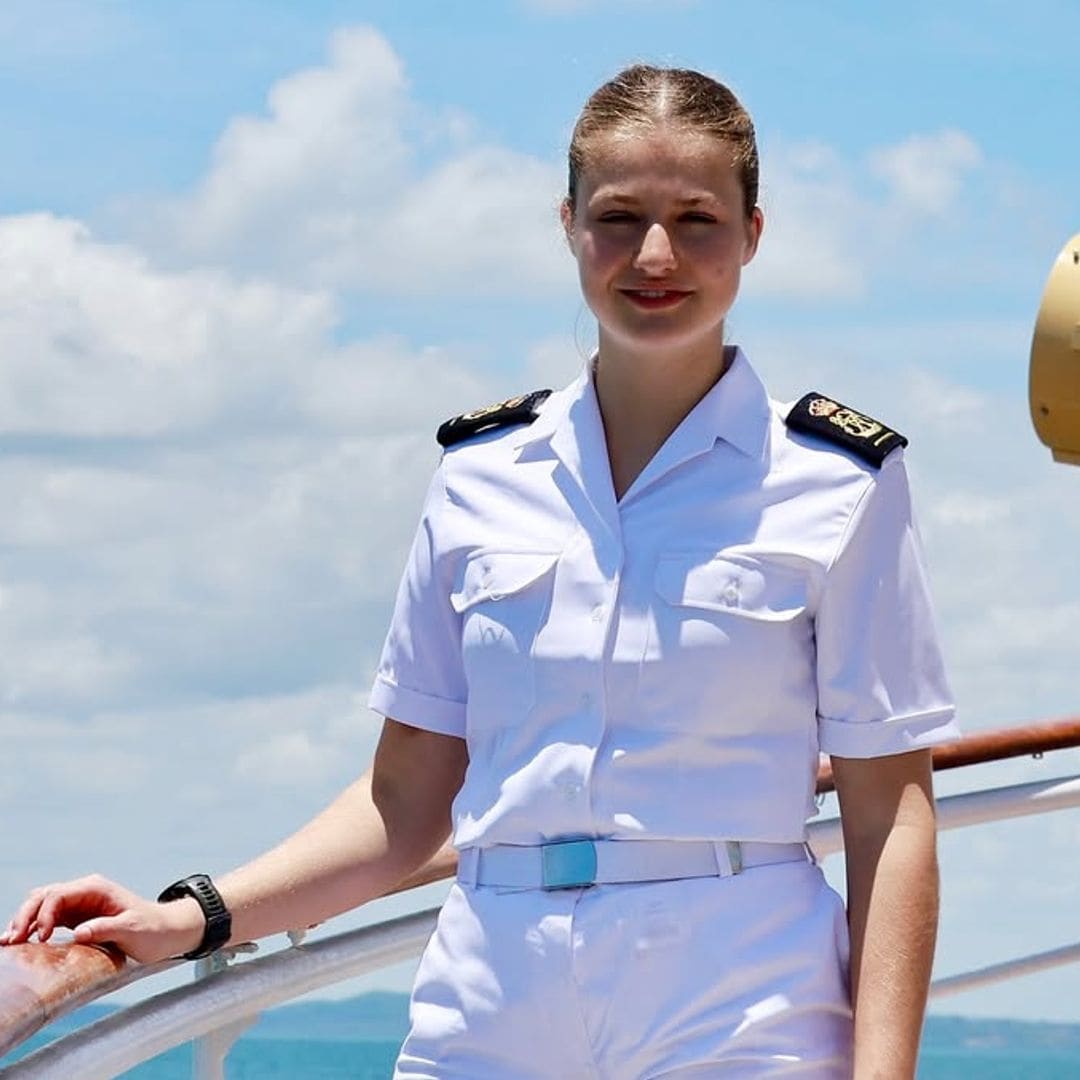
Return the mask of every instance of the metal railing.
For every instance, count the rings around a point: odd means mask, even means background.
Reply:
[[[220,1080],[228,1048],[262,1011],[316,989],[419,955],[431,932],[438,909],[431,909],[294,947],[231,966],[226,963],[241,949],[199,964],[195,983],[161,993],[64,1037],[0,1071],[3,1080],[26,1080],[76,1076],[83,1080],[106,1080],[181,1043],[196,1040],[195,1075],[198,1080]],[[938,800],[938,829],[947,830],[1080,806],[1080,774],[954,795]],[[1027,754],[1041,755],[1045,750],[1080,745],[1080,720],[1073,720],[967,738],[942,749],[936,769]],[[930,992],[935,998],[1080,961],[1079,943],[934,981]],[[113,957],[113,975],[97,973],[94,986],[74,989],[48,1010],[43,1004],[40,1020],[44,1022],[143,976],[156,973],[172,963],[144,968],[124,964]],[[816,856],[821,860],[843,849],[839,818],[810,824],[810,842]],[[446,849],[400,888],[422,884],[452,875],[455,859]],[[14,1043],[10,1024],[5,1042],[3,997],[0,993],[0,1053]],[[36,1028],[23,1017],[18,1035],[21,1040]],[[831,790],[831,776],[823,768],[818,790]],[[27,945],[19,949],[42,950],[57,946]]]

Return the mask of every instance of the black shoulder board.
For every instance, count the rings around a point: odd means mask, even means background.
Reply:
[[[794,431],[817,436],[840,445],[868,463],[880,467],[888,454],[896,448],[909,445],[907,438],[890,429],[877,420],[855,411],[819,393],[813,392],[806,395],[795,404],[786,417],[786,425]]]
[[[455,417],[443,423],[437,431],[437,442],[445,448],[465,440],[478,433],[511,425],[533,422],[539,415],[538,408],[553,392],[549,389],[535,391]]]

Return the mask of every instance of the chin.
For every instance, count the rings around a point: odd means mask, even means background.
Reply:
[[[622,348],[642,353],[665,352],[714,348],[718,350],[723,347],[723,326],[721,324],[704,332],[689,333],[671,328],[656,327],[644,330],[637,328],[630,330],[625,328],[603,329],[601,337],[616,343]]]

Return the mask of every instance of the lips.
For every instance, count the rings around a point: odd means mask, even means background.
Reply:
[[[647,288],[631,289],[625,288],[618,291],[638,307],[652,310],[673,307],[689,296],[690,292],[686,290],[662,288]]]

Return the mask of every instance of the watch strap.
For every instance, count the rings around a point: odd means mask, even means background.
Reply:
[[[166,887],[157,898],[159,902],[167,902],[191,896],[200,906],[207,921],[201,944],[193,951],[183,954],[183,958],[191,960],[203,958],[225,945],[231,935],[231,915],[210,877],[204,874],[195,874],[179,880]]]

